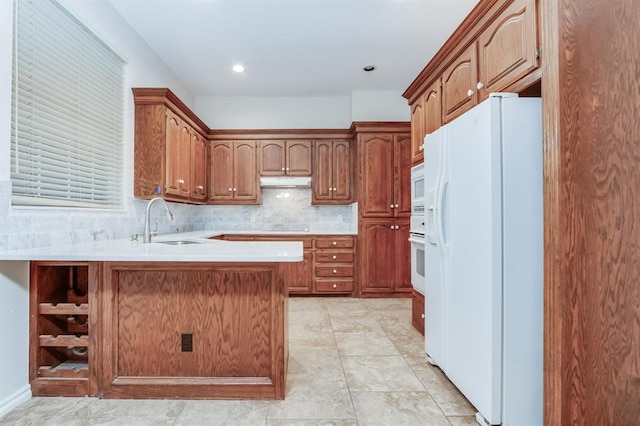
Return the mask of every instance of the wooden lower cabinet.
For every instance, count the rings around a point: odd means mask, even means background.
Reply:
[[[362,219],[360,225],[360,233],[359,264],[361,291],[361,295],[380,296],[398,294],[407,294],[412,290],[411,277],[410,245],[408,241],[409,235],[409,220]]]
[[[412,292],[412,324],[423,336],[425,333],[425,296],[420,293],[414,289]]]
[[[104,282],[101,308],[104,321],[101,339],[103,358],[101,375],[103,396],[107,398],[155,398],[284,399],[287,351],[286,333],[287,293],[284,283],[288,278],[282,263],[193,263],[119,262],[104,264]]]
[[[98,293],[99,271],[99,264],[84,262],[30,262],[30,323],[29,378],[33,396],[94,396],[98,394],[98,361],[97,338],[99,325],[97,297]]]

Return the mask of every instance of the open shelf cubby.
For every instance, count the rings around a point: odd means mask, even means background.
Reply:
[[[92,395],[90,379],[90,354],[92,350],[90,335],[90,264],[86,262],[32,262],[30,282],[31,302],[30,343],[30,378],[33,395],[68,395],[73,396]]]

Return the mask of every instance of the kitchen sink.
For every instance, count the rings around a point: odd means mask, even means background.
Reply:
[[[171,240],[167,241],[156,241],[157,243],[171,245],[179,245],[196,244],[200,244],[202,243],[198,241],[188,240]]]

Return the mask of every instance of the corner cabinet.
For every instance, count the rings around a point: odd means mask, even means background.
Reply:
[[[262,176],[310,176],[312,172],[311,155],[311,141],[262,140],[258,142],[258,158],[259,174]]]
[[[97,302],[98,296],[99,267],[96,263],[80,262],[30,262],[30,321],[29,378],[33,396],[95,396],[98,392],[97,374],[100,352],[98,347],[96,333],[99,327]]]
[[[349,140],[335,140],[333,141],[315,141],[313,147],[312,199],[312,204],[349,204],[353,202],[353,182],[352,177],[353,169],[352,165],[353,161],[352,149],[352,145]]]
[[[259,189],[256,159],[256,143],[252,141],[218,141],[211,144],[211,175],[209,204],[261,204],[261,193]]]
[[[169,89],[146,89],[134,88],[135,116],[134,169],[134,197],[148,199],[159,196],[171,201],[186,202],[199,204],[207,202],[207,167],[208,145],[206,138],[208,129]]]

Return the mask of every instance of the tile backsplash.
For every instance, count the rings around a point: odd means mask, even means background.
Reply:
[[[263,189],[263,205],[251,206],[197,206],[170,202],[170,207],[174,214],[174,220],[170,221],[165,215],[162,206],[154,205],[151,214],[151,226],[161,234],[202,230],[245,231],[273,231],[348,232],[357,230],[357,205],[343,206],[311,206],[311,189]],[[112,239],[127,238],[134,233],[143,233],[144,217],[147,201],[132,198],[128,199],[123,210],[115,211],[102,211],[32,208],[14,208],[10,207],[11,191],[11,182],[0,182],[0,250],[15,249]]]

